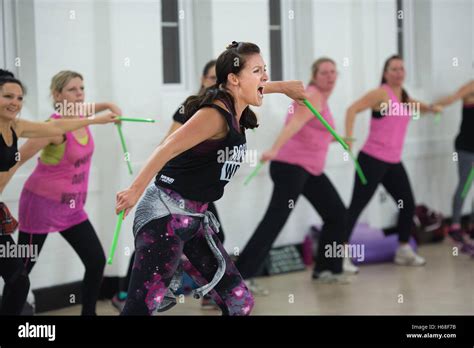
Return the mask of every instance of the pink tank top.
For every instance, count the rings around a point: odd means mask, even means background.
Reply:
[[[313,175],[317,176],[323,173],[329,145],[332,140],[332,136],[318,119],[314,118],[309,121],[291,138],[281,148],[274,160],[300,166]],[[334,119],[326,103],[321,114],[328,123],[334,128]],[[294,101],[292,105],[293,112],[289,112],[286,117],[285,126],[291,120],[297,107],[305,107],[299,105]],[[310,92],[316,88],[313,86],[308,86],[307,91]]]
[[[391,108],[387,108],[387,114],[379,118],[373,117],[371,118],[369,135],[361,151],[377,159],[390,163],[400,163],[402,152],[408,125],[411,115],[408,109],[403,105],[399,101],[389,86],[385,84],[381,86],[388,92]]]
[[[35,234],[43,234],[51,232],[63,231],[88,219],[84,206],[86,201],[91,160],[94,149],[94,143],[90,129],[86,127],[88,138],[87,144],[83,145],[79,143],[71,132],[66,133],[65,151],[62,160],[56,165],[46,165],[38,159],[37,166],[26,182],[21,193],[19,208],[19,231]],[[54,113],[50,118],[57,119],[62,117]]]

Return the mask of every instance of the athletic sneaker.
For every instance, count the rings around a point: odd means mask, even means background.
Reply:
[[[463,242],[460,250],[462,253],[466,253],[472,255],[470,256],[474,256],[474,245],[473,245],[469,243],[465,242],[464,244]]]
[[[27,297],[27,301],[26,301],[23,309],[21,315],[24,315],[31,316],[35,314],[35,306],[36,308],[35,300],[35,296],[31,288],[30,289]]]
[[[250,280],[246,281],[246,285],[253,295],[258,296],[268,296],[269,294],[269,290],[256,283],[254,279],[248,279]]]
[[[472,227],[470,227],[468,231],[469,237],[470,235],[471,240],[474,240],[474,226]]]
[[[125,308],[126,297],[125,299],[121,299],[119,298],[119,294],[115,294],[113,298],[112,296],[112,306],[113,306],[118,309],[119,312],[122,312],[123,308],[124,306]]]
[[[206,310],[218,310],[220,309],[210,296],[206,295],[202,298],[201,305],[201,309]]]
[[[347,274],[343,273],[336,274],[328,270],[326,270],[321,272],[313,271],[312,277],[313,281],[315,281],[319,283],[328,284],[349,284],[351,281]]]
[[[177,301],[175,296],[173,292],[169,287],[162,301],[157,309],[157,312],[164,312],[170,309],[176,305]]]
[[[458,228],[454,228],[456,229],[450,229],[448,233],[449,236],[453,241],[462,243],[463,241],[464,243],[464,238],[462,229]]]
[[[474,255],[474,246],[468,234],[463,231],[462,229],[458,228],[454,229],[451,229],[448,233],[449,237],[456,243],[460,246],[460,251],[463,253],[467,253],[473,255]]]
[[[343,261],[343,271],[346,273],[351,274],[355,274],[359,272],[359,268],[353,264],[350,258],[345,257]]]
[[[421,266],[425,265],[426,261],[425,259],[414,252],[410,245],[402,245],[404,246],[399,246],[396,252],[395,258],[394,261],[396,264],[410,266]]]

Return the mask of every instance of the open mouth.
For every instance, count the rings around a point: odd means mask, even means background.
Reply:
[[[264,87],[262,86],[257,89],[259,97],[262,98],[263,98],[263,93]]]
[[[7,110],[7,111],[12,112],[16,112],[17,110],[17,108],[12,108],[8,107]]]

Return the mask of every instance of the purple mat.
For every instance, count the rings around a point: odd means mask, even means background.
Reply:
[[[398,244],[398,234],[385,235],[383,230],[369,226],[368,224],[361,223],[356,225],[351,238],[350,243],[352,251],[356,251],[358,253],[351,258],[354,264],[367,264],[374,263],[393,262]],[[319,236],[321,226],[311,226],[311,234],[316,240]],[[412,237],[410,237],[409,243],[416,252],[417,247],[416,240]],[[305,258],[306,264],[311,259]],[[308,245],[307,239],[304,245]]]
[[[397,233],[386,236],[382,230],[372,227],[367,224],[357,224],[353,232],[350,244],[364,246],[364,261],[353,257],[352,261],[357,264],[379,263],[386,262],[393,262],[396,250],[399,246]],[[409,243],[416,252],[417,247],[416,240],[412,237],[410,237]]]

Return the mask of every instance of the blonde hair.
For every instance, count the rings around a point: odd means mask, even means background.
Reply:
[[[53,105],[54,107],[56,102],[54,99],[54,92],[56,92],[61,93],[65,86],[73,79],[78,77],[82,80],[83,80],[83,76],[79,73],[73,71],[66,70],[62,71],[61,71],[55,75],[53,77],[51,81],[50,90],[51,95],[53,98]]]
[[[311,78],[309,84],[312,85],[314,84],[314,79],[320,67],[320,65],[324,63],[329,62],[335,65],[336,67],[336,64],[334,60],[328,57],[322,57],[313,62],[311,69],[312,73]]]

